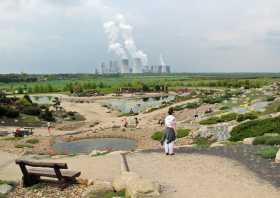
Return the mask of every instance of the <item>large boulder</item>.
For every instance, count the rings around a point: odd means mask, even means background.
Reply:
[[[280,163],[280,149],[279,149],[276,155],[275,161],[276,163]]]
[[[137,178],[139,179],[134,180],[127,185],[126,192],[126,197],[135,198],[156,198],[160,196],[160,186],[158,183],[150,181],[151,180],[141,178]]]
[[[125,190],[127,186],[130,182],[139,179],[137,178],[141,178],[136,173],[132,172],[122,172],[122,174],[115,178],[114,179],[112,185],[113,183],[113,187],[115,191],[119,192]]]
[[[156,198],[160,196],[160,185],[157,183],[147,179],[145,179],[141,177],[137,174],[133,172],[125,172],[124,170],[120,176],[116,177],[113,181],[113,186],[114,190],[118,192],[123,191],[125,190],[126,194],[126,197],[133,198]]]
[[[220,123],[218,124],[205,126],[201,126],[197,133],[198,136],[207,138],[211,137],[216,140],[219,141],[224,141],[229,139],[230,137],[230,133],[234,125],[235,124],[229,123]]]
[[[243,144],[250,145],[252,145],[255,139],[255,137],[249,137],[251,138],[247,138],[243,139]]]

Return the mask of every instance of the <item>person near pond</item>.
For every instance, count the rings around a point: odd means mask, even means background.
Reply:
[[[165,130],[162,140],[161,138],[161,143],[164,147],[165,153],[167,155],[174,155],[174,143],[176,139],[176,132],[175,134],[176,126],[176,119],[174,115],[174,108],[172,107],[170,107],[168,111],[168,116],[166,116],[165,121]]]
[[[136,116],[135,118],[135,126],[138,130],[139,126],[139,120]]]

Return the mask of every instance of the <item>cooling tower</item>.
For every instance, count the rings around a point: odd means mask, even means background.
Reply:
[[[126,74],[124,73],[129,73],[129,60],[127,59],[122,59],[121,69],[121,73]]]
[[[135,58],[134,60],[133,73],[142,73],[142,68],[143,70],[142,66],[143,68],[142,63],[142,62],[140,58]]]

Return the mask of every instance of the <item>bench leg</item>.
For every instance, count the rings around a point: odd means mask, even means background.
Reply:
[[[31,186],[39,183],[40,177],[36,176],[23,176],[22,179],[23,183],[23,187],[29,187]]]

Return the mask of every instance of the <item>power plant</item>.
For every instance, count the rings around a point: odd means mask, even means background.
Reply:
[[[119,61],[114,61],[112,60],[107,64],[104,62],[101,63],[100,68],[95,70],[96,74],[102,74],[100,75],[107,74],[128,74],[132,73],[136,74],[143,73],[153,73],[158,74],[167,73],[171,73],[171,67],[168,65],[161,65],[163,64],[157,65],[150,65],[152,66],[147,65],[143,65],[141,60],[140,58],[136,58],[131,60],[126,58]]]

